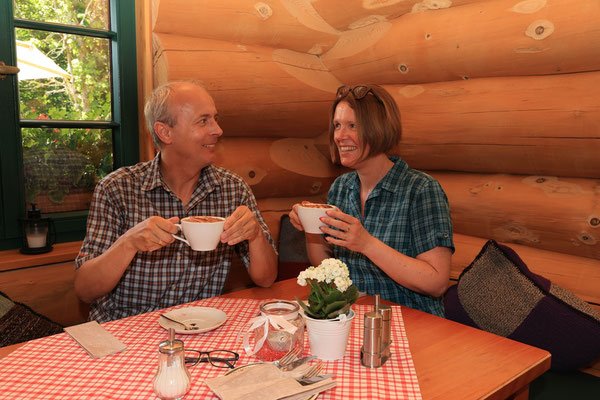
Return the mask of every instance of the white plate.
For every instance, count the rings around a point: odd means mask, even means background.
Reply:
[[[158,320],[159,325],[166,329],[173,328],[180,334],[194,334],[206,332],[217,328],[224,324],[227,319],[227,315],[222,311],[214,308],[204,307],[188,307],[175,310],[165,313],[166,316],[180,322],[184,323],[189,326],[195,326],[199,328],[195,330],[186,330],[180,325],[161,317]]]
[[[261,363],[251,363],[253,364],[248,364],[240,366],[230,370],[223,375],[226,375],[235,374],[235,373],[240,371],[241,370],[249,367],[253,367],[260,364]],[[319,393],[315,394],[314,394],[311,396],[306,398],[306,400],[314,400],[318,398]]]

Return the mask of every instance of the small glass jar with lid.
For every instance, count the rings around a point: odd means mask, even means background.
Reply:
[[[275,300],[260,304],[260,310],[261,316],[269,317],[273,316],[282,318],[297,328],[293,333],[281,326],[277,327],[272,323],[263,324],[254,330],[255,340],[257,340],[265,335],[264,329],[267,329],[266,339],[256,355],[261,361],[275,361],[281,359],[286,353],[295,348],[299,348],[301,355],[304,349],[304,321],[299,312],[299,306],[297,303],[284,300]]]
[[[171,400],[180,399],[190,390],[191,380],[191,376],[185,364],[184,349],[184,343],[180,340],[174,339],[175,332],[173,328],[169,328],[169,339],[160,343],[158,347],[159,352],[158,367],[156,374],[153,380],[153,386],[155,394],[162,400]]]

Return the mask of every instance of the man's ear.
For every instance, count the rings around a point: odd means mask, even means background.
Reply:
[[[172,140],[171,133],[171,127],[167,124],[163,122],[157,121],[154,125],[154,130],[156,134],[161,141],[162,142],[166,144],[170,144]]]

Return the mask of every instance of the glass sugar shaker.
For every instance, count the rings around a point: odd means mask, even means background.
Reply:
[[[185,365],[184,348],[184,343],[180,340],[174,339],[175,333],[175,329],[169,328],[169,339],[160,343],[158,346],[159,353],[158,362],[158,368],[155,376],[153,380],[154,393],[162,400],[173,400],[180,399],[190,390],[191,376]]]
[[[264,303],[259,306],[261,315],[266,316],[277,316],[282,318],[293,325],[297,328],[295,332],[291,333],[283,329],[276,328],[270,323],[255,329],[255,338],[263,337],[265,328],[268,329],[266,340],[256,355],[261,361],[275,361],[280,359],[288,352],[294,348],[299,348],[301,354],[304,349],[304,321],[299,312],[299,306],[297,303],[284,300],[277,300]]]

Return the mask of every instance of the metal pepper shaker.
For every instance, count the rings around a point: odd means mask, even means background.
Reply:
[[[390,358],[391,354],[391,342],[392,344],[391,336],[392,310],[391,306],[387,305],[379,305],[378,312],[382,318],[382,327],[381,332],[382,336],[381,343],[381,349],[382,365]]]
[[[364,313],[364,326],[363,345],[361,349],[361,364],[369,368],[376,368],[382,365],[381,353],[382,343],[382,316],[376,311]]]

